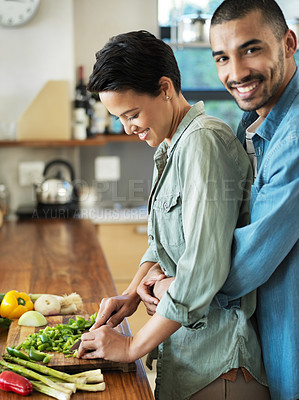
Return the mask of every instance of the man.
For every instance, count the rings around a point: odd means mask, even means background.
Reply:
[[[222,295],[226,295],[228,300],[233,300],[259,287],[258,291],[257,320],[262,343],[264,360],[272,399],[295,400],[299,398],[299,248],[298,244],[299,230],[298,218],[299,209],[299,74],[294,58],[298,42],[294,33],[288,29],[283,14],[274,0],[225,0],[214,13],[211,23],[210,38],[214,59],[216,63],[219,77],[226,88],[233,96],[241,109],[246,112],[239,128],[238,137],[245,146],[252,161],[256,178],[252,187],[251,198],[250,225],[235,231],[230,274],[222,290]],[[223,305],[225,305],[225,296],[221,296]]]
[[[262,344],[264,359],[272,400],[299,400],[299,248],[298,244],[299,230],[298,216],[299,211],[299,74],[293,57],[297,47],[297,36],[289,29],[281,10],[274,0],[225,0],[214,13],[211,23],[210,40],[220,80],[235,99],[240,108],[246,111],[240,124],[238,134],[251,159],[255,174],[255,179],[251,193],[250,225],[235,230],[232,254],[232,262],[230,274],[217,299],[222,307],[238,306],[238,298],[258,288],[257,320]],[[158,280],[154,287],[153,295],[159,299],[170,284],[157,267],[144,280],[137,290],[151,314],[155,311],[155,304],[149,288]]]

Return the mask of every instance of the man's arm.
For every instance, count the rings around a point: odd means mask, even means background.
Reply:
[[[298,216],[299,212],[299,171],[298,154],[299,142],[295,135],[294,139],[280,143],[279,148],[268,162],[268,170],[272,172],[267,181],[261,188],[257,188],[258,182],[253,185],[251,197],[252,201],[251,218],[251,224],[235,230],[232,250],[232,261],[230,273],[221,291],[230,300],[236,299],[243,296],[265,283],[271,276],[275,270],[291,251],[298,240],[299,234]],[[287,163],[285,157],[288,157]]]

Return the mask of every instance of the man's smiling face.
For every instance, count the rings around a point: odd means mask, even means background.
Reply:
[[[267,115],[280,96],[286,85],[285,81],[285,67],[284,40],[278,41],[270,27],[263,20],[259,11],[253,11],[243,18],[237,19],[212,26],[210,34],[211,45],[220,80],[235,99],[241,109],[248,111],[253,110],[258,110],[259,115]]]

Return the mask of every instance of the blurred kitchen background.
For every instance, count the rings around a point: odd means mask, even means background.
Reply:
[[[222,118],[235,129],[241,113],[219,82],[207,39],[208,18],[222,1],[211,0],[41,0],[37,13],[26,25],[15,27],[5,27],[0,24],[0,196],[7,198],[10,218],[14,216],[19,207],[36,204],[36,191],[32,181],[41,181],[44,166],[52,160],[61,159],[70,163],[81,193],[85,194],[86,205],[120,208],[145,206],[148,197],[152,172],[154,150],[144,143],[128,139],[114,122],[104,132],[89,132],[89,137],[75,137],[73,112],[76,86],[79,80],[79,70],[83,71],[85,84],[92,70],[96,53],[112,35],[133,30],[145,29],[169,42],[173,46],[182,74],[183,92],[191,103],[204,99],[207,112]],[[34,101],[49,82],[66,84],[63,89],[66,94],[67,109],[61,118],[66,120],[66,132],[58,129],[48,138],[47,128],[53,125],[52,105],[63,101],[63,97],[50,90],[50,103],[44,102],[42,112]],[[278,0],[286,16],[298,32],[299,0]],[[32,134],[38,121],[37,138],[27,133],[34,115]],[[48,106],[49,120],[42,117]],[[17,131],[22,120],[22,135]],[[62,174],[69,174],[64,169]]]

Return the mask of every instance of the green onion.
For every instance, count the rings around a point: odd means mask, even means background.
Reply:
[[[68,382],[79,383],[85,383],[87,379],[83,377],[78,378],[63,372],[47,367],[43,365],[37,364],[33,362],[5,355],[4,354],[3,358],[8,361],[14,362],[24,367],[26,367],[34,370],[46,375],[52,376]],[[0,360],[0,364],[4,363]]]
[[[99,383],[104,381],[104,378],[101,369],[94,369],[96,370],[91,370],[85,371],[75,374],[74,374],[71,376],[78,377],[83,377],[87,378],[87,382],[85,383]]]
[[[70,400],[71,396],[71,393],[68,393],[62,392],[46,385],[40,382],[35,381],[31,381],[33,388],[38,391],[42,393],[57,399],[58,400]]]

